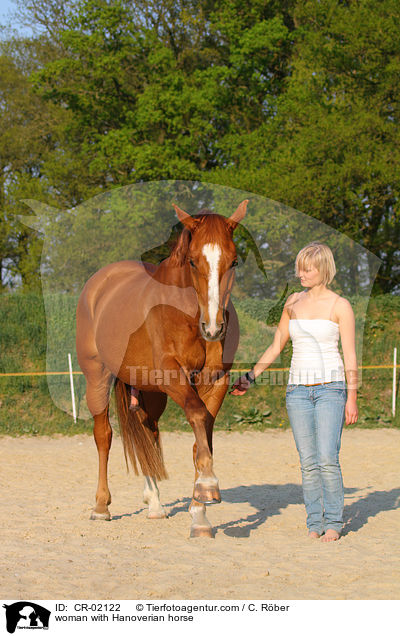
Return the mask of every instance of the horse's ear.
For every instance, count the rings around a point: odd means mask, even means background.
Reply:
[[[176,244],[171,253],[169,259],[169,263],[173,266],[178,267],[182,267],[185,262],[188,249],[191,238],[191,233],[185,226],[179,237]]]
[[[175,204],[172,204],[174,208],[178,218],[184,225],[188,230],[193,231],[197,226],[199,222],[199,220],[194,218],[181,209]]]
[[[241,202],[236,210],[227,220],[229,226],[232,231],[236,228],[238,224],[244,217],[246,213],[249,200],[245,199],[247,200],[245,200]]]

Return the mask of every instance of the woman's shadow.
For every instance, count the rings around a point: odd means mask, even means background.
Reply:
[[[346,506],[344,510],[344,525],[342,535],[348,534],[351,532],[356,532],[368,523],[369,518],[374,517],[381,512],[394,510],[398,508],[400,504],[400,487],[385,491],[374,491],[367,494],[363,497]],[[362,489],[350,489],[357,491]],[[344,491],[348,492],[349,488]]]

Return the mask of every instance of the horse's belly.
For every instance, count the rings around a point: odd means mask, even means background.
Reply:
[[[117,376],[125,382],[131,384],[135,383],[129,381],[133,376],[133,369],[139,367],[149,367],[149,362],[152,358],[151,353],[151,344],[144,324],[138,329],[121,328],[121,332],[115,333],[110,336],[110,329],[104,335],[100,328],[97,341],[97,347],[104,365],[116,376]]]
[[[123,268],[121,273],[117,267],[109,272],[107,277],[103,281],[94,301],[93,317],[94,339],[103,364],[115,375],[117,375],[123,361],[129,343],[133,335],[138,336],[145,347],[146,343],[147,333],[144,327],[146,316],[145,308],[140,300],[144,297],[151,278],[140,263],[132,262],[132,266]]]

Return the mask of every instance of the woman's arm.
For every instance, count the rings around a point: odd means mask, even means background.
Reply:
[[[358,369],[355,346],[355,319],[353,310],[350,303],[347,299],[341,298],[336,306],[336,310],[339,320],[339,328],[343,352],[348,394],[346,406],[346,426],[356,422],[358,418],[357,399],[358,377]]]
[[[274,335],[273,341],[255,364],[253,368],[254,378],[258,377],[262,372],[272,364],[284,348],[290,336],[289,331],[289,313],[287,307],[290,300],[294,294],[293,293],[287,300],[282,312],[281,318]]]
[[[283,309],[280,321],[275,332],[273,341],[255,364],[250,373],[254,379],[260,375],[264,370],[274,362],[285,346],[290,336],[289,331],[289,321],[290,319],[288,309],[292,304],[294,297],[298,294],[291,294],[288,298]],[[234,384],[231,393],[233,395],[242,395],[246,392],[250,385],[250,382],[242,375]]]

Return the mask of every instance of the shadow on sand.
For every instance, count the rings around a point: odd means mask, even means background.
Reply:
[[[350,504],[344,506],[344,524],[342,536],[359,530],[368,523],[369,518],[376,516],[378,513],[397,509],[400,504],[400,488],[394,488],[388,491],[374,491],[369,493]],[[350,489],[352,490],[358,492],[358,489]],[[345,489],[345,494],[350,490]]]
[[[222,530],[227,536],[236,537],[249,537],[251,533],[270,518],[278,515],[290,505],[303,504],[302,488],[299,484],[290,483],[286,484],[264,484],[245,486],[240,486],[221,491],[222,502],[231,503],[247,503],[255,509],[248,515],[214,527],[214,534]],[[373,491],[359,498],[360,488],[345,488],[344,526],[342,536],[357,531],[368,523],[368,519],[383,511],[395,510],[400,504],[400,488],[395,488],[389,491]],[[164,504],[170,518],[180,513],[187,512],[192,498],[183,498]],[[131,513],[113,516],[113,520],[118,520],[124,517],[133,517],[143,512],[147,509],[144,507]],[[352,495],[358,500],[346,505],[346,498]]]

